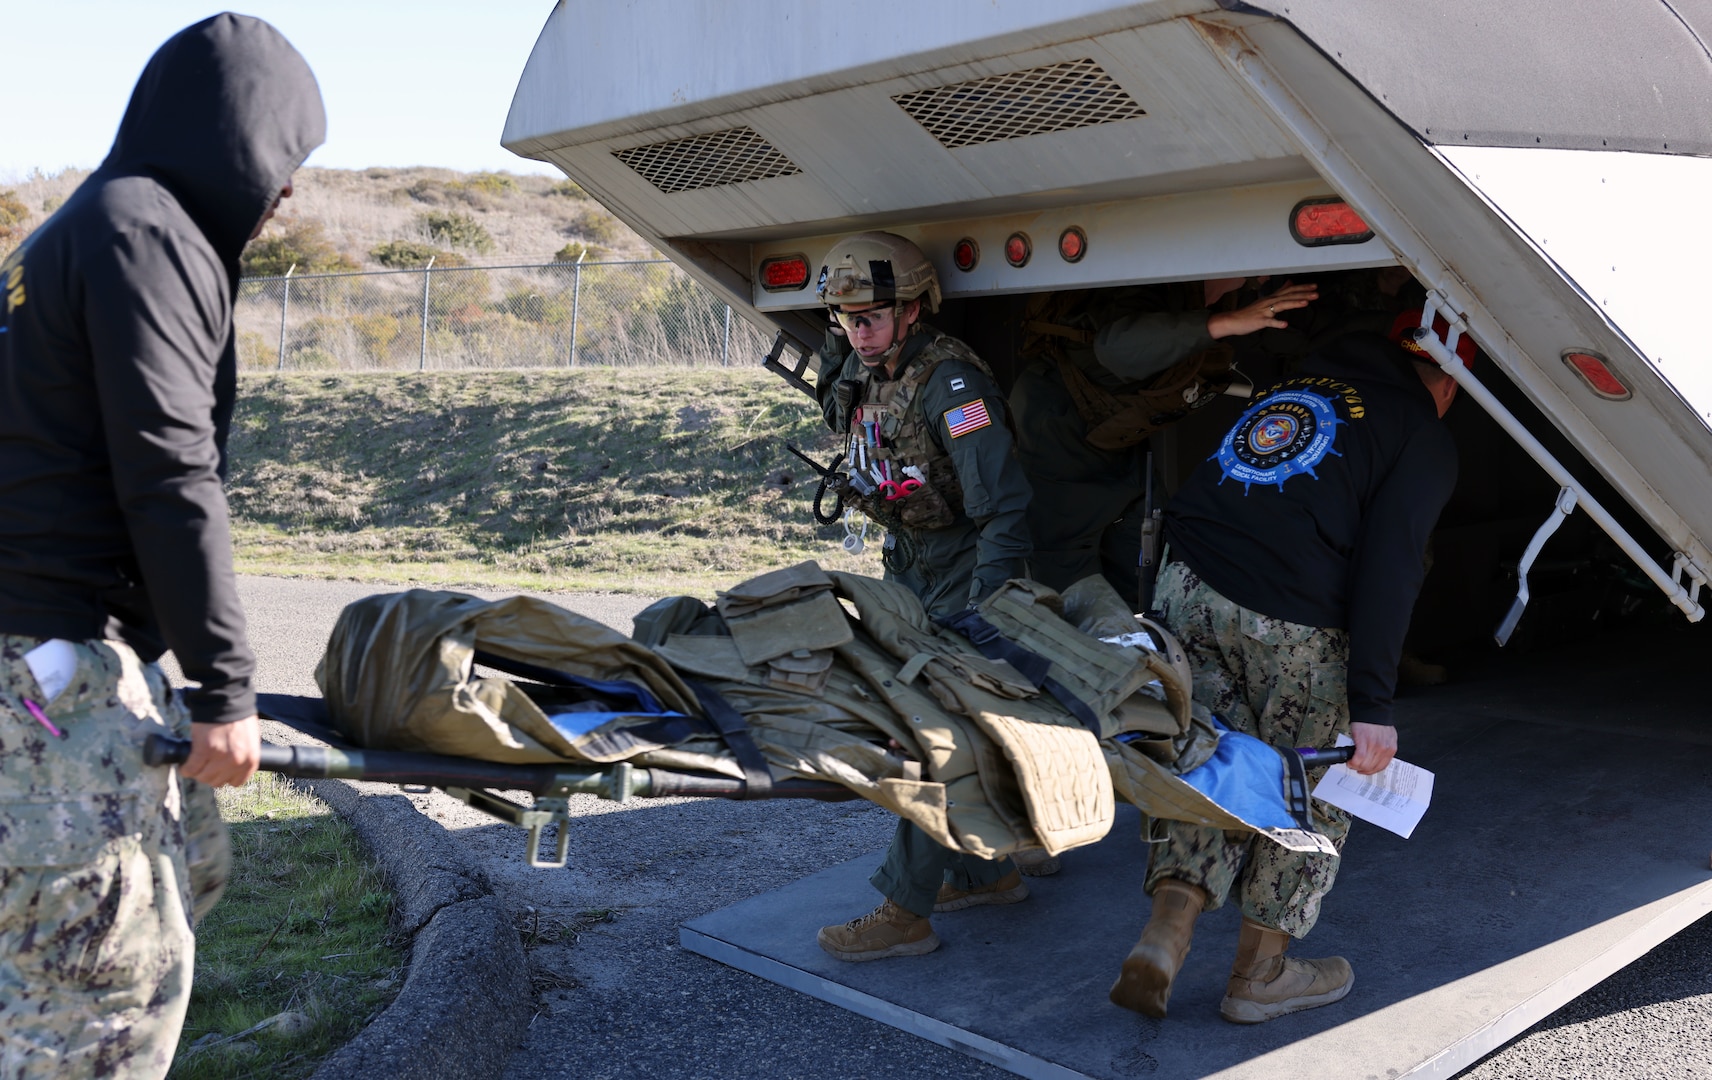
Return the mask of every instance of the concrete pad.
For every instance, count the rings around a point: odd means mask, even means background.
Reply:
[[[1355,967],[1356,987],[1343,1003],[1251,1027],[1227,1024],[1215,1013],[1234,948],[1238,915],[1230,906],[1203,917],[1165,1022],[1112,1007],[1105,993],[1145,920],[1139,815],[1126,806],[1104,842],[1066,854],[1061,875],[1029,881],[1033,894],[1024,904],[935,915],[943,946],[928,956],[852,964],[830,959],[813,941],[818,926],[859,916],[878,900],[865,878],[880,861],[877,852],[684,924],[679,934],[686,948],[1030,1077],[1449,1077],[1712,910],[1712,739],[1691,724],[1705,709],[1682,678],[1649,681],[1650,664],[1628,670],[1605,657],[1596,676],[1547,662],[1523,679],[1516,670],[1407,701],[1399,715],[1404,757],[1437,773],[1435,804],[1410,841],[1357,822],[1338,881],[1316,930],[1293,950],[1303,956],[1343,954]]]

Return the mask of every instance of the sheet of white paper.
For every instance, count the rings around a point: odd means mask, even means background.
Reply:
[[[46,699],[37,705],[46,705],[59,695],[70,683],[75,673],[76,663],[76,652],[71,642],[61,639],[51,639],[24,655],[23,659],[35,678]]]
[[[1140,647],[1155,652],[1159,652],[1159,647],[1150,634],[1145,631],[1137,631],[1099,639],[1103,642],[1118,645],[1124,647]]]
[[[1359,775],[1342,764],[1331,767],[1314,790],[1313,797],[1408,839],[1430,805],[1434,776],[1431,772],[1397,758],[1385,770],[1370,776]],[[1350,745],[1352,741],[1340,735],[1338,745]]]

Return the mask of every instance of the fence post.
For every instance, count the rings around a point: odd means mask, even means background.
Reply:
[[[426,356],[426,344],[429,326],[429,297],[431,269],[436,257],[432,255],[424,269],[424,277],[419,362],[419,370],[425,370]]]
[[[283,371],[287,329],[287,316],[289,305],[289,288],[291,275],[295,269],[295,262],[289,268],[283,280],[283,289],[278,354],[277,358],[276,371]]]
[[[575,368],[577,361],[578,329],[580,310],[580,287],[582,262],[586,254],[586,247],[579,255],[577,260],[573,267],[573,307],[571,324],[570,343],[568,366]]]
[[[724,308],[724,325],[722,339],[722,353],[721,362],[722,366],[729,366],[729,352],[731,331],[732,309],[728,303]]]

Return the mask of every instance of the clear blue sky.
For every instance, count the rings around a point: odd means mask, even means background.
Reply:
[[[554,0],[254,0],[232,8],[193,0],[0,0],[8,105],[0,122],[0,180],[18,177],[34,168],[93,167],[105,156],[135,80],[152,52],[175,31],[222,10],[236,10],[271,21],[302,51],[318,78],[328,111],[328,139],[307,164],[342,168],[419,165],[554,173],[551,167],[512,155],[497,143],[518,78]]]

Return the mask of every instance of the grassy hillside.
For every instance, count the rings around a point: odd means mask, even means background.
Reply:
[[[231,445],[231,497],[240,569],[251,573],[561,589],[700,594],[766,570],[814,557],[827,566],[879,573],[874,550],[855,560],[838,549],[843,527],[816,527],[809,506],[817,478],[782,449],[786,438],[827,458],[831,439],[809,399],[760,369],[592,369],[544,372],[244,376]]]
[[[550,261],[560,252],[571,259],[587,248],[589,259],[646,257],[652,251],[638,237],[586,196],[575,184],[547,176],[462,172],[435,168],[345,170],[301,168],[294,178],[294,194],[248,252],[247,274],[282,273],[294,262],[298,273],[357,268],[374,269],[418,265],[437,252],[436,266],[470,263],[491,265]],[[0,257],[47,218],[89,173],[70,168],[55,174],[34,173],[19,182],[0,186]]]

